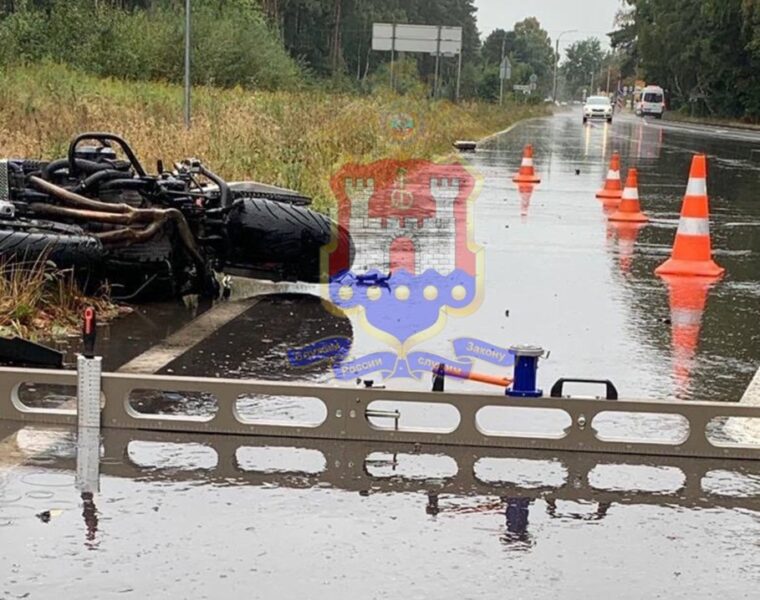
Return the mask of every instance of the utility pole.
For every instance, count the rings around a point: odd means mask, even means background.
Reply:
[[[438,26],[437,33],[436,47],[435,70],[434,80],[433,97],[435,100],[438,96],[439,78],[440,51],[441,43],[441,26]]]
[[[567,30],[561,32],[557,37],[555,47],[555,59],[553,79],[553,94],[552,99],[555,103],[557,100],[557,91],[558,75],[559,53],[560,40],[563,35],[576,32],[578,30]]]
[[[499,104],[503,106],[504,78],[501,73],[504,63],[505,52],[506,30],[502,37],[501,51],[500,70],[500,83]]]
[[[189,130],[191,125],[191,90],[190,67],[191,31],[191,0],[185,0],[185,42],[184,65],[184,120],[185,128]]]
[[[394,90],[394,67],[395,53],[396,31],[396,24],[395,21],[392,25],[391,55],[390,70],[390,84],[391,90]]]
[[[607,74],[607,80],[606,91],[609,96],[610,88],[611,66],[612,65],[608,65]]]
[[[460,97],[461,72],[462,70],[462,55],[463,53],[461,47],[460,49],[458,58],[457,75],[456,89],[455,96],[455,100],[458,104]]]

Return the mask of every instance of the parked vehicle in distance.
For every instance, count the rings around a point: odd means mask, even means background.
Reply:
[[[641,92],[640,99],[636,105],[635,111],[638,116],[653,116],[658,119],[661,119],[665,111],[665,97],[664,90],[658,86],[647,86]]]
[[[613,118],[613,108],[610,99],[606,96],[589,96],[586,101],[583,107],[583,121],[584,125],[589,119],[604,119],[609,123],[611,123]]]

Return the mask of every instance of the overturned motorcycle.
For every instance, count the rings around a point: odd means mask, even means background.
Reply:
[[[325,216],[307,208],[310,199],[294,191],[253,182],[228,183],[196,159],[184,160],[167,171],[159,160],[156,175],[148,174],[125,139],[110,133],[84,133],[71,140],[67,157],[49,162],[23,159],[0,160],[0,260],[37,260],[42,257],[61,268],[70,268],[88,289],[108,281],[115,296],[136,301],[194,294],[216,297],[220,289],[214,272],[274,280],[321,281],[321,249],[332,242],[351,249],[346,255],[346,269],[351,267],[352,245],[349,234]]]

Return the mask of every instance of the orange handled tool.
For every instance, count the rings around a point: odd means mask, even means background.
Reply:
[[[439,378],[446,375],[462,379],[465,379],[499,387],[506,388],[512,385],[514,379],[499,376],[473,372],[466,372],[460,369],[443,364],[439,364],[434,370],[434,374]]]

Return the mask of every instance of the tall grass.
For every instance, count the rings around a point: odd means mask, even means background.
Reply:
[[[520,119],[542,113],[542,108],[511,104],[500,107],[491,104],[432,102],[422,97],[377,94],[372,96],[341,95],[318,90],[253,92],[240,88],[224,89],[208,86],[196,87],[193,92],[193,123],[190,132],[182,124],[182,88],[171,84],[136,82],[90,76],[52,62],[24,67],[12,67],[0,72],[0,155],[48,158],[63,156],[70,138],[79,131],[111,130],[127,138],[149,168],[160,158],[167,164],[184,157],[199,157],[228,180],[254,179],[297,189],[314,197],[319,208],[326,208],[332,202],[328,179],[349,160],[365,162],[381,158],[430,158],[448,151],[456,138],[477,138],[503,128]],[[409,114],[415,127],[407,139],[399,140],[389,122],[396,113]]]
[[[107,290],[95,297],[86,297],[78,286],[71,271],[57,269],[43,258],[32,262],[22,263],[0,262],[0,336],[18,336],[33,339],[43,336],[50,338],[77,332],[81,327],[83,310],[88,306],[95,306],[100,319],[108,320],[118,315],[121,310],[108,299]]]

